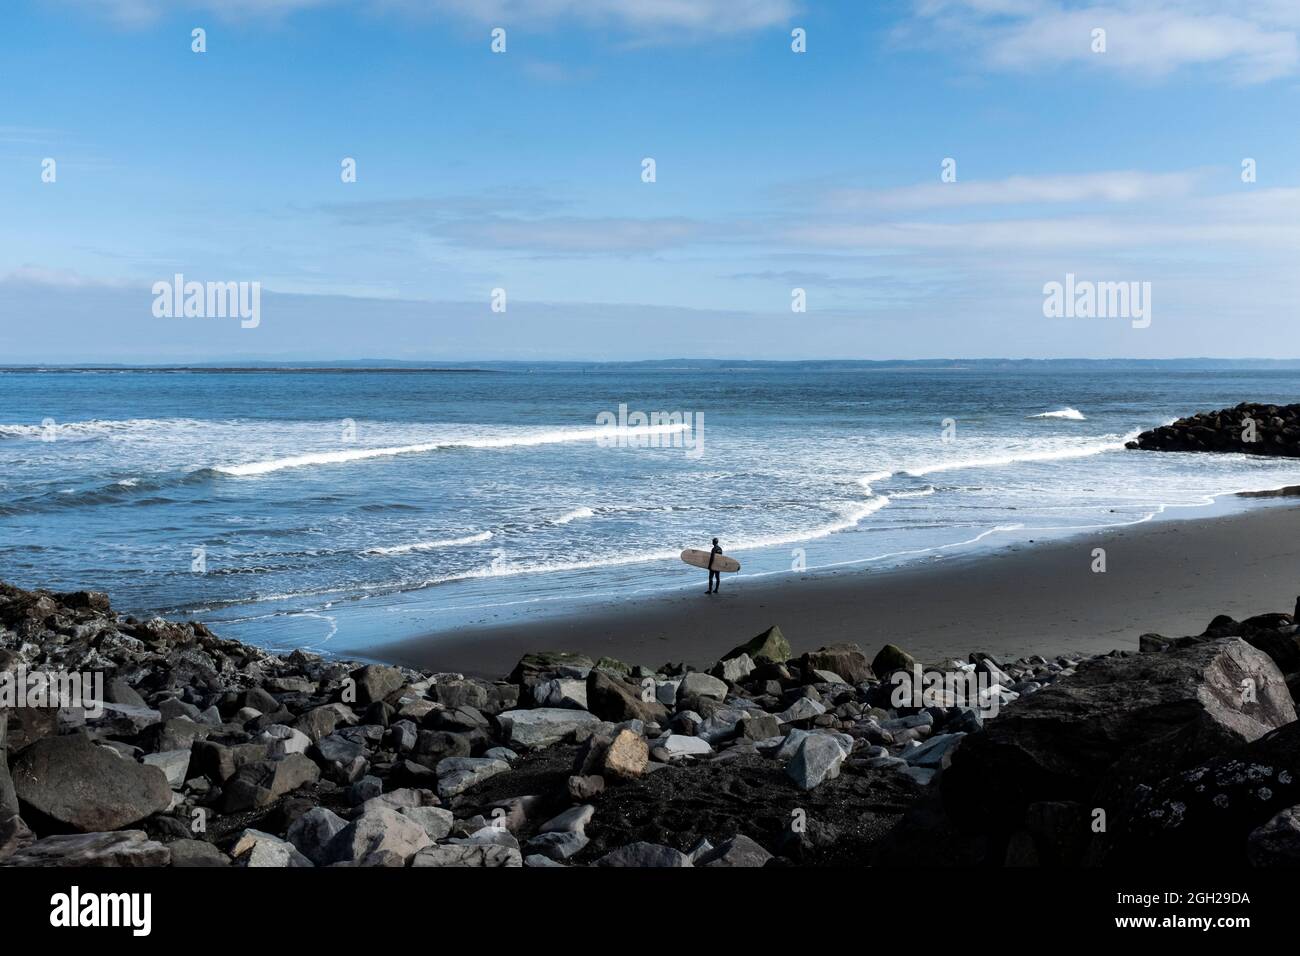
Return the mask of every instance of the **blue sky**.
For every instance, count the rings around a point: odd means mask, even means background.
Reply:
[[[807,2],[800,0],[23,0],[5,5],[0,47],[0,361],[207,361],[237,358],[790,358],[1300,356],[1295,328],[1300,242],[1300,7],[1293,2],[986,0]],[[260,281],[262,323],[154,318],[150,286],[179,272],[198,281]],[[1151,282],[1153,322],[1044,318],[1042,286],[1070,272],[1085,280]],[[491,313],[488,296],[499,286],[509,296],[506,314]],[[358,182],[340,182],[342,158],[356,158]],[[806,289],[808,312],[790,312],[792,288]],[[939,182],[943,158],[957,160],[957,182]],[[207,53],[191,52],[192,28],[207,30]],[[506,29],[507,52],[490,52],[492,28]],[[807,30],[807,53],[791,51],[791,29]],[[657,182],[641,182],[642,158],[656,160]],[[1242,159],[1257,161],[1258,181],[1241,182]],[[44,158],[56,159],[57,182],[41,182]],[[1096,27],[1106,29],[1106,52],[1090,49]]]

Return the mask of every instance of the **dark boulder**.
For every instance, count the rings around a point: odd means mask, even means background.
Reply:
[[[650,694],[650,700],[642,700],[642,689],[602,670],[592,670],[587,677],[587,710],[603,720],[615,722],[637,719],[647,722],[666,724],[669,714],[668,709]]]
[[[1027,806],[1041,801],[1073,801],[1089,807],[1114,807],[1139,784],[1149,783],[1234,749],[1296,719],[1295,710],[1282,676],[1270,659],[1238,638],[1226,638],[1165,653],[1099,658],[1081,665],[1076,674],[1010,705],[980,733],[968,736],[940,780],[947,811],[960,826],[974,831],[1010,833],[1022,827]]]
[[[1100,862],[1122,866],[1158,860],[1164,865],[1194,865],[1198,867],[1241,867],[1249,864],[1250,834],[1281,812],[1300,803],[1300,722],[1293,722],[1226,754],[1139,789],[1133,798],[1116,814],[1099,850]]]
[[[822,670],[832,672],[843,678],[851,684],[858,684],[873,678],[874,674],[866,656],[856,643],[838,643],[804,654],[800,663],[806,679],[811,670]]]
[[[119,756],[107,748],[98,746],[81,733],[38,740],[19,755],[13,766],[13,776],[16,792],[22,804],[49,819],[68,828],[85,832],[114,830],[126,827],[169,807],[172,794],[166,778],[160,769]],[[25,813],[29,823],[41,833],[35,819]]]

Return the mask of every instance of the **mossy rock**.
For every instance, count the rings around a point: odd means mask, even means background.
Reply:
[[[783,663],[789,660],[793,655],[790,645],[778,626],[773,626],[747,642],[733,649],[720,659],[726,661],[746,653],[756,663],[766,662]]]
[[[886,644],[877,654],[871,664],[871,668],[875,675],[883,677],[897,670],[912,670],[916,665],[916,660],[909,654],[893,644]]]
[[[630,676],[633,670],[632,665],[620,660],[607,656],[603,656],[595,662],[594,669],[623,676]]]

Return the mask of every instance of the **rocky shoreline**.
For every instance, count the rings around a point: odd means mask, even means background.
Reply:
[[[1240,865],[1300,865],[1300,638],[1291,614],[1264,614],[1239,622],[1220,616],[1199,636],[1143,635],[1140,652],[1002,661],[977,651],[964,661],[918,662],[890,643],[870,657],[854,643],[796,653],[776,626],[735,648],[705,672],[670,664],[653,668],[559,652],[529,654],[501,681],[339,661],[298,652],[282,656],[218,637],[201,624],[120,618],[101,592],[59,594],[0,585],[0,673],[10,691],[20,675],[100,675],[104,701],[98,706],[30,698],[0,711],[0,866],[440,866],[1123,865],[1183,861]]]
[[[1253,403],[1242,403],[1231,408],[1199,413],[1179,419],[1173,423],[1143,432],[1125,445],[1129,449],[1172,451],[1231,452],[1267,456],[1300,457],[1300,404],[1284,405]]]

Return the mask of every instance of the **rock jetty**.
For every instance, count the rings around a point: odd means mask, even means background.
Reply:
[[[1243,403],[1231,408],[1199,413],[1141,433],[1136,439],[1126,443],[1126,448],[1159,451],[1231,452],[1269,456],[1300,457],[1300,404],[1285,405]]]
[[[704,672],[670,664],[654,668],[560,652],[528,654],[499,682],[264,650],[217,637],[201,624],[119,617],[101,592],[53,593],[0,585],[0,672],[11,692],[18,675],[99,674],[104,702],[25,701],[0,708],[0,866],[385,867],[916,865],[1085,865],[1140,860],[1147,853],[1244,865],[1294,865],[1300,861],[1300,731],[1292,694],[1300,685],[1300,641],[1291,615],[1266,614],[1240,622],[1219,616],[1202,635],[1173,639],[1145,634],[1141,652],[1001,661],[984,653],[923,667],[901,648],[887,643],[871,658],[852,642],[796,653],[776,626],[740,645]]]

